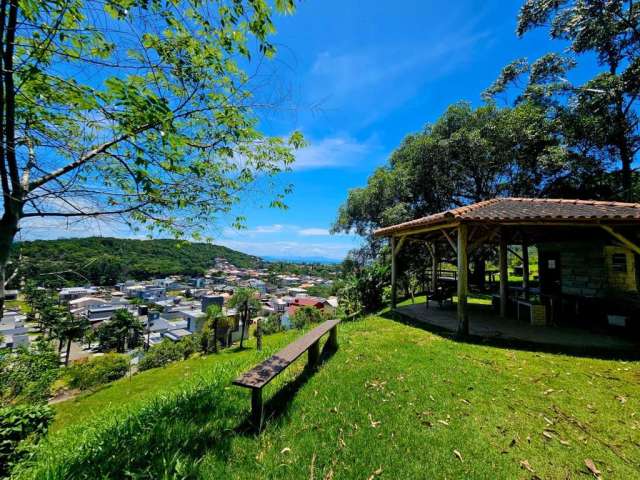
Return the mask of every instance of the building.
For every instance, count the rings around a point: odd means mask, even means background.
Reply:
[[[512,315],[520,318],[523,311],[531,323],[536,325],[563,324],[623,327],[636,331],[640,325],[639,263],[640,249],[640,204],[601,201],[522,198],[496,198],[380,229],[375,232],[375,237],[389,237],[392,251],[392,308],[396,307],[397,256],[407,241],[420,242],[431,255],[429,292],[437,297],[444,288],[451,288],[457,296],[458,331],[463,335],[469,332],[467,297],[471,285],[469,280],[470,258],[480,248],[495,248],[499,267],[499,285],[494,298],[500,316]],[[508,254],[519,255],[523,266],[523,279],[520,286],[508,283]],[[450,287],[443,287],[438,265],[443,258],[453,259],[458,265]],[[533,286],[529,268],[529,247],[537,248],[539,275],[537,288]]]

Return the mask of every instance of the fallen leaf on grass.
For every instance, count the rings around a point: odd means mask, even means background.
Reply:
[[[450,425],[449,424],[447,421],[443,420],[438,420],[438,422],[446,426]]]
[[[282,449],[280,453],[282,454],[290,452],[292,450],[288,447],[286,447]]]
[[[463,460],[461,453],[456,449],[457,450],[453,450],[454,455],[462,462]]]
[[[542,433],[545,438],[549,439],[553,439],[553,434],[550,432],[546,430],[545,429]]]
[[[565,446],[569,446],[570,444],[570,442],[566,440],[560,439],[562,440],[559,440],[560,443]]]
[[[382,472],[383,471],[382,467],[380,467],[372,473],[368,480],[372,480],[377,476],[379,476]]]
[[[592,474],[597,478],[600,478],[600,473],[601,473],[597,467],[595,465],[592,459],[585,459],[584,463]]]
[[[370,423],[373,428],[377,428],[381,423],[381,421],[374,421],[370,413],[368,417],[369,417]]]
[[[553,388],[550,388],[546,390],[542,393],[545,395],[547,395],[555,391]]]
[[[615,397],[618,401],[622,404],[626,403],[627,399],[623,396],[619,395]]]
[[[527,460],[521,460],[520,462],[520,466],[528,471],[533,473],[534,471],[533,469]]]

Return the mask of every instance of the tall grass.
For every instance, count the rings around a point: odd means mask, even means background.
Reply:
[[[121,417],[103,417],[89,426],[81,425],[68,428],[44,443],[34,457],[14,473],[15,478],[78,479],[113,478],[189,478],[196,474],[199,460],[207,450],[214,448],[224,448],[224,435],[233,427],[242,411],[239,401],[230,401],[234,394],[224,391],[231,373],[228,367],[221,365],[212,371],[210,376],[199,379],[177,393],[155,399],[138,410]]]

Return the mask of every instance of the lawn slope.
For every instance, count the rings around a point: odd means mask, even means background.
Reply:
[[[376,316],[340,327],[340,350],[312,376],[295,377],[304,368],[302,359],[266,389],[269,397],[286,384],[295,394],[289,402],[283,402],[260,436],[243,429],[249,410],[249,392],[230,386],[232,377],[293,338],[294,332],[270,337],[263,353],[249,350],[196,359],[119,381],[104,390],[57,406],[59,416],[54,431],[36,453],[31,466],[18,473],[18,478],[92,478],[129,476],[139,478],[512,478],[593,478],[584,461],[590,458],[605,478],[636,478],[640,467],[640,369],[637,362],[601,360],[505,349],[462,343]]]

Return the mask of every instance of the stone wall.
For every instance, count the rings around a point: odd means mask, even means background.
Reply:
[[[556,243],[547,243],[538,245],[538,252],[560,252],[561,284],[562,293],[570,295],[603,297],[607,295],[611,289],[625,291],[637,291],[634,255],[628,250],[622,247],[615,247],[599,242],[582,243],[578,242],[560,242]],[[614,253],[626,253],[628,261],[626,272],[619,272],[613,271],[611,258]]]

